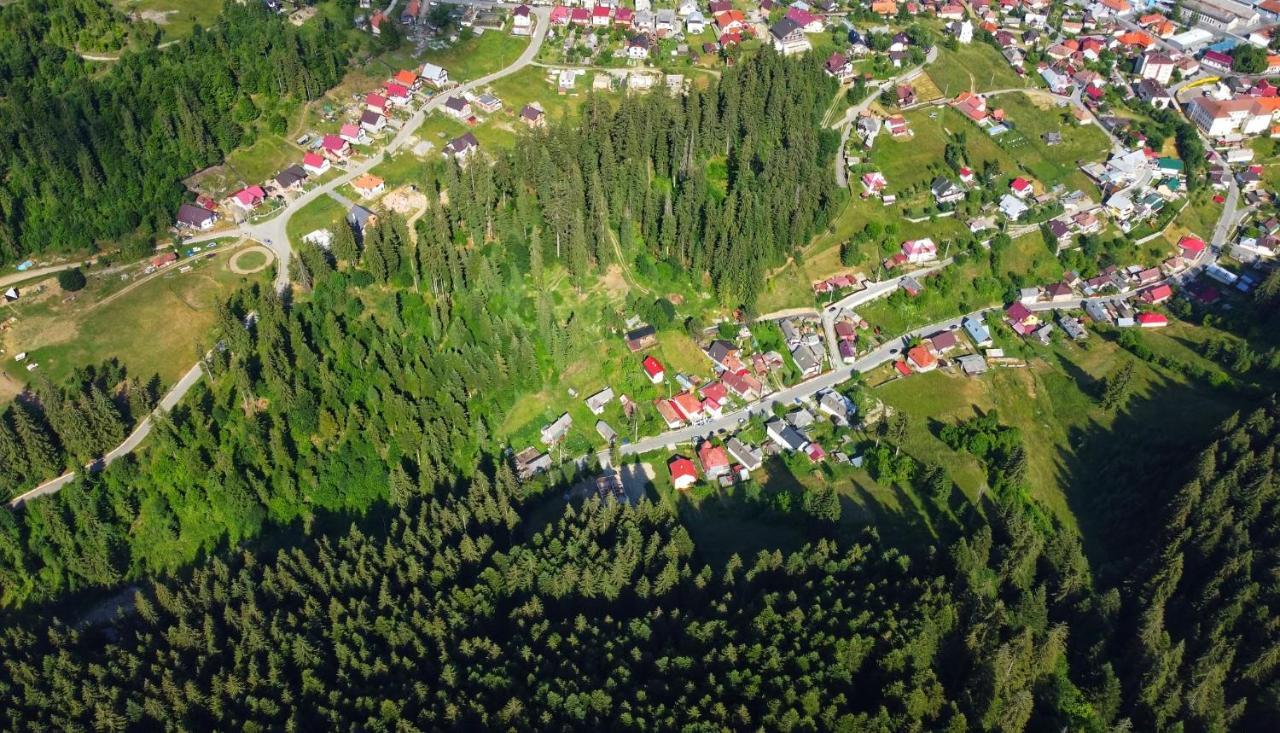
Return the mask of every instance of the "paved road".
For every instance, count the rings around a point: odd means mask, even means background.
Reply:
[[[669,445],[692,443],[697,439],[717,433],[733,431],[753,415],[770,416],[775,405],[790,406],[819,392],[833,388],[849,379],[855,372],[864,373],[896,359],[907,341],[916,336],[924,336],[942,331],[959,329],[963,318],[983,314],[985,310],[937,322],[887,341],[854,362],[774,393],[740,410],[702,424],[673,430],[621,446],[621,452],[625,455],[640,454],[661,449]]]
[[[951,264],[954,259],[949,257],[929,266],[889,279],[868,284],[866,288],[851,294],[829,305],[823,310],[822,317],[829,357],[833,366],[842,363],[833,324],[844,310],[850,310],[877,299],[888,296],[897,290],[906,278],[922,278],[932,274]]]
[[[91,472],[99,472],[111,463],[136,449],[149,434],[152,427],[152,418],[149,414],[122,443],[98,460],[84,467]],[[167,412],[175,406],[199,380],[203,373],[202,365],[197,364],[185,373],[174,386],[161,399],[157,409]],[[48,481],[16,497],[8,502],[8,508],[17,509],[30,500],[55,493],[75,479],[76,472],[69,472]]]
[[[276,286],[282,290],[289,286],[288,264],[292,253],[287,234],[287,224],[292,215],[308,203],[323,195],[329,195],[339,186],[366,172],[382,160],[383,154],[378,154],[348,168],[344,174],[324,185],[311,189],[295,199],[273,218],[232,229],[201,234],[183,241],[187,245],[227,237],[248,237],[259,241],[272,250],[277,259]],[[456,94],[471,90],[518,71],[529,65],[539,50],[548,30],[550,7],[542,6],[533,9],[537,27],[526,50],[514,63],[499,71],[461,85],[451,91]],[[94,472],[99,471],[119,458],[135,450],[150,433],[152,423],[150,415],[141,421],[136,429],[119,445],[84,469]],[[392,152],[403,146],[429,112],[442,104],[448,94],[440,94],[424,104],[400,130],[385,149]],[[161,400],[157,409],[168,412],[182,399],[203,374],[202,365],[196,364],[188,370]],[[11,499],[8,505],[11,509],[19,507],[31,499],[56,493],[75,478],[77,472],[69,472]],[[81,264],[74,262],[0,277],[0,285],[51,273]],[[497,6],[516,7],[499,3],[459,1],[455,4],[472,4],[487,7]]]
[[[935,45],[927,51],[925,63],[907,70],[901,74],[873,85],[868,94],[867,99],[847,109],[843,117],[828,126],[834,129],[841,129],[841,140],[835,160],[835,175],[837,183],[842,188],[848,186],[848,167],[845,155],[845,150],[853,124],[870,106],[884,89],[915,77],[921,73],[925,66],[936,61],[938,53]]]

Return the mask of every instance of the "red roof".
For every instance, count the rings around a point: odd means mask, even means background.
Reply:
[[[378,108],[385,108],[386,104],[386,98],[380,94],[374,93],[369,93],[366,97],[366,105]]]
[[[335,152],[343,150],[347,146],[347,142],[337,135],[329,134],[324,137],[323,146],[326,150],[334,151]]]
[[[1028,180],[1022,177],[1016,177],[1011,184],[1011,188],[1016,191],[1023,191],[1029,189],[1031,184]]]
[[[319,168],[324,166],[325,160],[320,154],[312,152],[304,154],[303,163],[304,166]]]
[[[695,466],[691,460],[687,458],[676,456],[670,460],[668,464],[670,475],[673,480],[684,477],[688,477],[697,478],[697,471]]]
[[[1184,256],[1191,257],[1195,257],[1202,253],[1206,246],[1205,242],[1198,238],[1191,236],[1184,236],[1178,243],[1179,248],[1183,251]]]
[[[1016,323],[1020,323],[1033,316],[1032,312],[1021,302],[1015,302],[1008,307],[1005,312],[1006,316],[1012,321]]]
[[[729,466],[729,462],[728,457],[723,447],[713,445],[708,441],[703,441],[698,449],[698,455],[704,471],[709,473],[716,469]]]
[[[346,137],[359,137],[360,133],[359,127],[353,123],[347,123],[342,126],[340,130],[340,135]]]
[[[646,373],[652,378],[658,377],[664,373],[663,367],[657,359],[650,355],[645,357],[642,362],[642,366]]]
[[[680,414],[686,419],[690,419],[702,413],[703,409],[702,403],[697,397],[686,391],[675,395],[671,400]]]
[[[571,20],[575,22],[589,22],[591,17],[591,12],[584,8],[573,8],[570,14]]]
[[[821,462],[825,457],[825,452],[821,445],[815,442],[810,442],[805,448],[805,452],[812,462]]]
[[[936,362],[935,357],[923,346],[916,346],[909,350],[907,355],[909,360],[915,365],[917,369],[924,369],[933,366]]]
[[[723,403],[727,395],[727,388],[720,382],[712,382],[701,387],[700,391],[704,398],[711,399],[718,403]]]
[[[606,18],[610,17],[610,7],[601,5],[598,5],[593,8],[592,13],[593,17],[601,17]]]
[[[1153,327],[1160,326],[1164,326],[1168,324],[1168,319],[1161,314],[1149,312],[1144,312],[1136,316],[1136,322],[1141,325]]]
[[[408,97],[409,93],[408,89],[405,87],[395,83],[387,83],[385,86],[388,97]]]
[[[1142,299],[1146,302],[1153,304],[1161,303],[1173,296],[1172,290],[1168,284],[1162,284],[1148,289],[1142,293]]]
[[[909,376],[911,373],[910,367],[906,363],[905,361],[899,360],[894,363],[894,366],[897,371],[904,376]]]

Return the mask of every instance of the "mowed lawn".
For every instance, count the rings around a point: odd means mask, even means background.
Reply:
[[[927,73],[945,97],[953,97],[964,91],[975,91],[982,92],[1000,89],[1027,87],[1026,81],[1018,75],[999,52],[985,43],[975,42],[960,47],[954,51],[939,46],[937,61],[927,67]]]
[[[894,138],[886,134],[879,135],[869,156],[869,162],[884,174],[890,192],[896,192],[921,184],[926,184],[937,175],[955,175],[944,161],[944,152],[948,141],[956,132],[965,134],[965,154],[969,165],[979,169],[988,161],[994,161],[1002,172],[1016,171],[1018,161],[1006,151],[1000,148],[987,133],[950,107],[916,109],[905,114],[913,132],[910,138]],[[854,181],[854,191],[860,191],[860,184]]]
[[[999,95],[988,100],[989,107],[1003,108],[1011,125],[1025,140],[1020,148],[1012,151],[1022,166],[1041,182],[1049,186],[1064,183],[1070,187],[1091,191],[1094,187],[1079,168],[1083,163],[1104,160],[1110,151],[1110,142],[1105,133],[1094,125],[1078,125],[1072,116],[1070,106],[1059,106],[1051,99],[1039,97],[1034,99],[1024,92]],[[1050,146],[1043,137],[1050,132],[1061,134],[1062,143]]]
[[[497,31],[488,31],[439,50],[428,49],[420,60],[436,64],[446,69],[451,80],[462,82],[469,81],[497,71],[513,63],[524,51],[528,44],[528,39]]]
[[[207,29],[215,23],[223,8],[223,0],[114,0],[114,5],[124,12],[138,15],[141,19],[155,22],[162,32],[161,42],[183,38],[189,35],[197,23]]]
[[[209,259],[198,257],[179,262],[194,268],[183,274],[175,264],[162,274],[139,283],[125,283],[116,275],[91,276],[89,285],[71,300],[59,290],[55,277],[46,280],[46,291],[12,307],[19,320],[2,338],[7,352],[0,367],[19,382],[31,378],[24,366],[38,362],[38,373],[48,377],[56,384],[67,378],[75,368],[97,364],[110,359],[119,359],[132,374],[145,379],[157,373],[167,386],[177,380],[196,360],[197,346],[210,347],[207,334],[215,319],[216,305],[242,283],[271,276],[269,269],[252,276],[234,275],[225,267],[230,253],[222,252]],[[24,365],[14,362],[12,356],[23,351],[29,354]]]
[[[309,233],[318,229],[327,229],[334,233],[337,224],[344,221],[346,213],[343,206],[329,196],[320,196],[296,212],[288,222],[287,231],[290,241],[295,247],[300,245],[302,237]]]

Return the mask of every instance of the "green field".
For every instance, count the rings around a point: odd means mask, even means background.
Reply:
[[[946,97],[953,97],[964,91],[984,92],[998,89],[1019,88],[1028,86],[1025,80],[1016,73],[1000,53],[991,46],[980,42],[960,46],[955,52],[939,45],[937,62],[927,67],[927,73]]]
[[[955,175],[944,161],[944,151],[949,138],[955,133],[965,134],[965,151],[968,164],[976,169],[988,161],[994,161],[1002,172],[1013,174],[1020,160],[998,146],[992,138],[962,115],[950,107],[917,109],[905,114],[914,134],[909,138],[896,139],[884,134],[878,135],[868,161],[886,176],[889,192],[900,192],[914,186],[927,186],[936,175]],[[861,191],[861,185],[854,182],[854,191]]]
[[[38,373],[57,383],[67,378],[74,369],[118,358],[132,374],[145,378],[157,373],[166,384],[171,384],[195,362],[198,345],[209,348],[203,337],[215,320],[215,308],[232,290],[250,279],[269,277],[269,270],[252,276],[233,275],[225,266],[229,256],[225,251],[209,259],[199,257],[185,260],[144,281],[124,281],[116,274],[90,275],[89,285],[72,299],[60,291],[55,278],[46,279],[44,293],[32,292],[8,310],[19,318],[14,327],[0,335],[6,353],[1,359],[0,398],[11,399],[15,383],[25,382],[31,375],[25,369],[26,364],[39,363]],[[15,363],[12,357],[22,351],[29,355],[24,364]],[[194,270],[181,274],[178,267],[189,263]]]
[[[277,173],[291,165],[300,162],[304,152],[277,135],[264,135],[251,146],[238,148],[228,155],[225,164],[229,171],[246,185],[260,184],[274,177]]]
[[[1074,189],[1093,191],[1095,187],[1078,167],[1083,163],[1104,160],[1110,149],[1110,142],[1105,133],[1095,125],[1078,125],[1072,116],[1070,106],[1059,107],[1053,101],[1033,99],[1026,93],[1002,94],[989,100],[989,107],[999,107],[1004,109],[1011,124],[1025,139],[1024,147],[1013,152],[1024,169],[1047,186],[1063,183]],[[1043,136],[1050,132],[1061,133],[1062,143],[1049,146]]]
[[[155,22],[162,31],[162,42],[182,38],[190,34],[196,23],[207,28],[215,22],[223,7],[223,0],[113,0],[115,5],[126,13],[138,15],[141,19]]]
[[[288,223],[287,232],[291,243],[295,246],[299,245],[303,236],[317,229],[328,229],[333,232],[336,225],[344,220],[346,213],[343,206],[329,196],[320,196],[293,214]]]

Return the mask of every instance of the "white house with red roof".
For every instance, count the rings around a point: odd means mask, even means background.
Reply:
[[[1020,199],[1024,199],[1032,193],[1032,184],[1028,179],[1019,176],[1014,179],[1010,185],[1011,192]]]
[[[608,27],[612,21],[612,9],[606,5],[595,5],[591,12],[591,25],[599,27]]]
[[[673,487],[677,490],[687,490],[697,482],[698,478],[696,466],[690,459],[680,456],[674,456],[668,463],[669,472]]]
[[[1152,312],[1139,313],[1135,318],[1135,322],[1142,328],[1158,328],[1168,326],[1168,320],[1164,315]]]
[[[410,89],[398,83],[390,82],[385,85],[386,98],[389,103],[398,106],[404,106],[410,103]]]
[[[658,384],[663,382],[665,378],[665,372],[661,363],[651,355],[647,355],[642,362],[642,367],[652,384]]]
[[[684,391],[672,397],[670,401],[681,418],[695,425],[705,422],[707,418],[702,401],[690,392]]]
[[[330,134],[323,137],[322,148],[327,156],[332,158],[341,159],[346,158],[350,152],[350,142],[339,135]]]
[[[361,127],[357,124],[353,123],[347,123],[340,128],[339,135],[346,142],[352,144],[363,144],[368,142],[368,139]]]
[[[714,445],[709,441],[704,440],[697,449],[698,457],[705,475],[711,480],[730,473],[730,462],[724,447]]]
[[[380,94],[372,92],[366,95],[365,101],[366,109],[381,114],[386,114],[388,106],[388,101],[386,97]]]
[[[937,259],[937,245],[930,237],[921,239],[904,241],[901,246],[901,251],[909,263],[917,264],[932,261]]]
[[[1183,237],[1178,244],[1181,256],[1185,259],[1191,260],[1195,260],[1204,252],[1206,245],[1204,241],[1196,237],[1188,235]]]
[[[328,171],[331,165],[328,159],[317,153],[309,152],[304,155],[302,164],[305,171],[310,175],[319,175]]]
[[[1172,297],[1173,293],[1171,287],[1167,284],[1160,284],[1142,291],[1139,297],[1145,303],[1152,305],[1157,305],[1166,302]]]
[[[244,188],[231,196],[231,203],[245,212],[250,212],[265,200],[266,196],[265,191],[259,186],[255,185]]]

